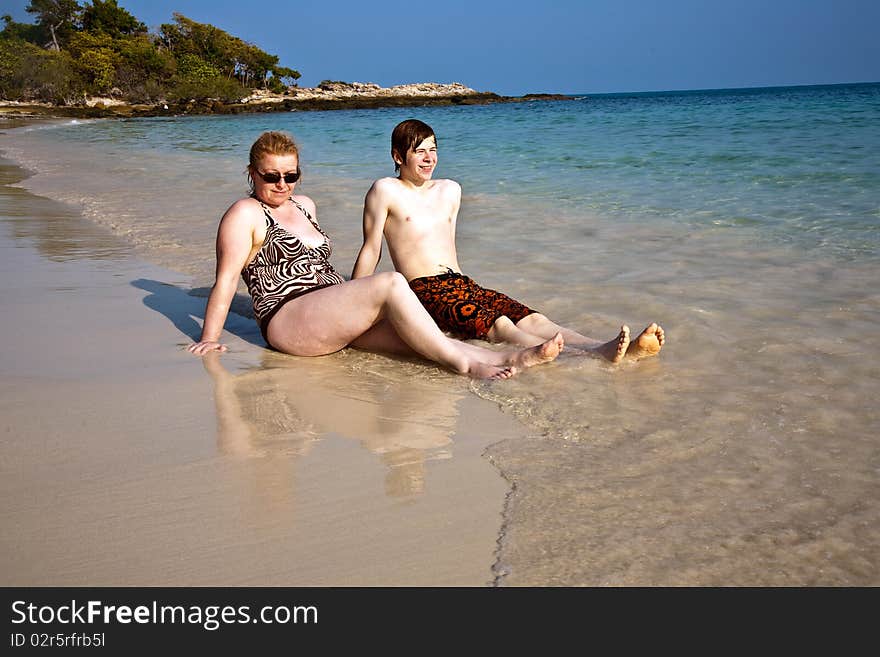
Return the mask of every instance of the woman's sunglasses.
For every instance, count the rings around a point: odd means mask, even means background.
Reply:
[[[282,175],[281,173],[273,172],[263,173],[259,171],[255,171],[262,179],[264,181],[271,184],[278,183],[283,178],[284,182],[289,184],[297,182],[300,177],[300,172],[289,172]]]

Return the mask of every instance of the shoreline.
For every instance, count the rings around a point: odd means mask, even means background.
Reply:
[[[561,100],[573,100],[573,96],[545,93],[533,93],[520,96],[504,96],[491,92],[481,92],[459,84],[418,83],[385,88],[374,84],[331,82],[315,88],[293,88],[289,94],[278,94],[254,89],[251,95],[236,102],[227,102],[217,99],[194,99],[176,102],[161,101],[151,104],[131,104],[112,98],[88,98],[83,105],[68,106],[0,100],[0,116],[27,118],[130,118],[193,115],[262,113],[268,112],[317,111],[388,108],[393,107],[462,106]]]
[[[231,350],[218,359],[196,359],[182,349],[198,330],[205,299],[193,296],[187,277],[139,260],[122,240],[62,203],[32,194],[18,185],[29,173],[3,155],[0,161],[0,249],[7,274],[0,288],[5,315],[16,318],[0,331],[6,357],[0,367],[5,433],[0,517],[7,530],[0,542],[5,586],[241,586],[491,586],[508,484],[484,455],[489,445],[522,433],[515,421],[469,391],[467,382],[442,380],[445,392],[437,397],[437,380],[414,386],[409,363],[393,367],[397,383],[364,374],[356,396],[349,389],[362,355],[344,352],[319,359],[298,359],[264,349],[255,322],[231,313],[224,338]]]

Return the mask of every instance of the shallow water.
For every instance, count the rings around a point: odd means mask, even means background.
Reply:
[[[334,239],[334,263],[348,275],[359,245],[361,203],[372,179],[392,173],[387,138],[396,121],[416,115],[436,127],[441,148],[438,175],[459,179],[465,191],[459,223],[459,261],[476,280],[509,293],[560,323],[595,337],[611,338],[624,321],[636,332],[652,320],[663,324],[669,340],[660,358],[615,367],[567,352],[551,365],[527,371],[510,382],[470,384],[470,390],[523,421],[530,437],[495,444],[488,455],[514,486],[495,570],[498,584],[877,585],[880,581],[880,423],[876,409],[880,247],[880,85],[598,97],[558,103],[81,122],[14,129],[0,137],[0,149],[36,173],[23,184],[33,191],[78,205],[88,217],[134,244],[145,258],[192,276],[194,289],[212,284],[214,232],[220,213],[245,190],[246,147],[263,129],[288,129],[300,142],[305,173],[301,189],[318,203],[320,221]],[[341,367],[367,366],[398,381],[399,361],[349,351]],[[431,374],[423,383],[443,395],[449,376],[428,366],[404,365]]]

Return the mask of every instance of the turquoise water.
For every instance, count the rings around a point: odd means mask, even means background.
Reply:
[[[589,336],[610,339],[624,322],[636,332],[653,320],[665,327],[669,340],[660,358],[614,367],[566,352],[555,362],[498,385],[456,381],[432,368],[354,352],[345,365],[395,381],[403,366],[441,391],[459,384],[520,420],[530,438],[498,442],[487,454],[516,489],[509,500],[495,572],[501,584],[880,584],[880,417],[876,405],[880,344],[880,84],[588,96],[566,101],[474,106],[71,122],[9,131],[0,148],[37,174],[23,183],[34,192],[75,204],[88,217],[134,246],[144,257],[191,276],[195,288],[212,283],[217,218],[245,190],[246,148],[263,129],[287,129],[298,138],[305,177],[299,189],[317,202],[320,222],[335,240],[334,263],[347,275],[358,251],[363,197],[374,178],[393,174],[389,132],[399,120],[416,116],[432,125],[439,136],[439,176],[457,179],[464,193],[458,228],[460,262],[467,273]]]
[[[399,109],[148,120],[92,123],[64,133],[64,139],[108,146],[108,153],[124,154],[131,148],[221,156],[240,159],[255,134],[267,127],[291,130],[302,145],[309,172],[322,179],[326,175],[367,180],[392,173],[389,153],[389,131],[402,117],[417,116],[431,124],[439,135],[441,162],[437,175],[462,181],[466,193],[500,195],[543,205],[546,213],[586,211],[624,221],[658,220],[697,225],[760,226],[772,239],[789,240],[805,248],[830,248],[842,254],[877,253],[877,230],[880,213],[880,84],[582,96],[570,101],[521,103],[478,107]]]

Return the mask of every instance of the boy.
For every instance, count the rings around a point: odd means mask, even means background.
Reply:
[[[395,269],[404,275],[415,293],[441,329],[463,338],[478,338],[493,342],[508,342],[524,346],[535,346],[561,332],[566,344],[617,363],[624,358],[641,358],[658,354],[665,341],[663,329],[652,323],[631,343],[628,327],[624,325],[615,339],[603,343],[556,324],[540,313],[499,292],[481,287],[463,273],[458,263],[455,242],[455,228],[462,190],[456,181],[431,178],[437,163],[437,139],[429,125],[411,118],[399,124],[393,129],[391,153],[398,176],[376,180],[366,195],[363,216],[364,241],[353,268],[352,279],[373,274],[381,256],[382,239],[384,234]]]

